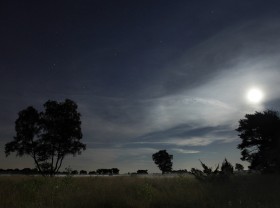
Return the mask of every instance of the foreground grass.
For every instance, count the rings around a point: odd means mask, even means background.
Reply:
[[[123,208],[128,207],[138,208],[153,207],[161,208],[162,207],[191,207],[206,208],[233,207],[256,208],[276,208],[280,207],[280,176],[259,176],[242,176],[234,177],[229,180],[224,180],[213,182],[201,182],[189,177],[175,177],[171,178],[161,177],[146,178],[136,177],[96,177],[74,178],[67,177],[63,178],[23,177],[18,176],[4,177],[0,177],[0,207],[3,208],[43,208],[52,207],[56,208],[63,207],[71,208],[77,207],[81,208],[86,207],[110,208],[117,207]]]

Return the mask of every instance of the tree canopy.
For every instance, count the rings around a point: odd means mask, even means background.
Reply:
[[[162,174],[169,172],[170,172],[172,171],[172,167],[173,163],[172,164],[173,155],[168,154],[166,150],[161,150],[156,153],[152,155],[152,157],[155,163],[159,168],[162,172]]]
[[[77,110],[77,105],[73,100],[66,99],[64,102],[48,101],[44,104],[44,111],[39,113],[35,108],[31,106],[19,112],[18,117],[15,123],[15,127],[16,135],[13,140],[5,145],[5,150],[6,156],[13,152],[18,156],[28,155],[32,157],[35,163],[36,167],[42,175],[55,175],[59,170],[65,157],[66,156],[80,154],[82,150],[85,150],[86,146],[80,142],[82,138],[80,114]]]
[[[248,161],[250,164],[249,168],[254,170],[258,170],[262,172],[280,172],[280,120],[279,115],[277,111],[267,110],[263,112],[256,112],[253,114],[246,114],[244,119],[239,120],[239,127],[235,130],[239,132],[239,136],[242,140],[238,147],[241,151],[243,161]]]

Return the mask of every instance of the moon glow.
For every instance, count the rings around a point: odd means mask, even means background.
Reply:
[[[247,94],[247,98],[250,103],[254,103],[255,104],[260,103],[263,99],[263,93],[260,89],[254,88],[253,88],[249,90]]]

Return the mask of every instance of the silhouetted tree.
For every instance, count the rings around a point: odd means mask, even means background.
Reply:
[[[280,120],[278,112],[269,110],[262,112],[255,112],[255,114],[246,114],[244,119],[239,120],[239,127],[235,130],[239,132],[239,136],[243,141],[237,146],[241,151],[242,157],[241,159],[250,163],[249,169],[262,171],[263,172],[280,172]]]
[[[152,155],[152,157],[155,163],[159,168],[162,172],[162,174],[169,172],[170,172],[172,171],[172,167],[173,163],[172,164],[173,155],[168,154],[166,150],[161,150],[156,153]]]
[[[76,103],[68,99],[67,98],[64,102],[48,101],[44,104],[45,111],[40,113],[32,107],[29,107],[19,112],[18,117],[15,123],[16,137],[15,135],[14,140],[6,144],[5,149],[6,156],[15,151],[18,156],[28,155],[32,157],[35,163],[36,167],[42,175],[55,175],[59,170],[65,157],[66,156],[80,154],[82,150],[85,150],[86,146],[80,142],[82,138],[80,115],[77,111],[77,107]]]
[[[236,171],[243,171],[244,169],[243,165],[238,163],[236,163],[235,168]]]

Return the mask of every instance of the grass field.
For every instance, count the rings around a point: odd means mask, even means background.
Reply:
[[[129,207],[139,208],[152,207],[160,208],[165,207],[175,208],[179,207],[211,208],[228,207],[259,208],[280,208],[280,176],[272,176],[252,175],[250,176],[237,176],[233,177],[229,180],[225,180],[212,182],[201,182],[191,177],[153,177],[149,178],[125,176],[127,177],[84,177],[80,178],[64,177],[51,178],[19,176],[4,176],[0,177],[0,208],[25,208],[69,207],[73,208],[94,207],[99,208],[106,207],[118,207],[122,208]]]

